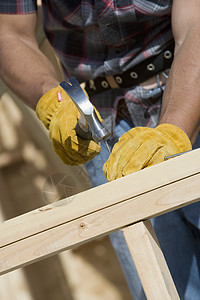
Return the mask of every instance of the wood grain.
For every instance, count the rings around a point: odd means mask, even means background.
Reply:
[[[137,223],[127,227],[122,230],[124,236],[141,282],[146,295],[147,299],[166,299],[176,300],[180,299],[175,286],[167,265],[158,241],[150,220],[145,221]]]
[[[115,181],[81,193],[50,205],[45,206],[31,212],[7,221],[0,226],[1,243],[0,250],[0,270],[3,274],[8,271],[41,259],[70,248],[95,238],[136,222],[154,217],[186,205],[200,200],[200,191],[199,187],[200,175],[200,150],[196,150],[182,156],[144,170]]]

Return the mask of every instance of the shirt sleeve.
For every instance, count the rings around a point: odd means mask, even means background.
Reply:
[[[0,14],[27,14],[36,12],[37,8],[37,0],[0,0]]]

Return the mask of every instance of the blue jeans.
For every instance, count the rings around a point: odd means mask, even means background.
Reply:
[[[169,268],[181,300],[200,300],[200,222],[200,204],[197,203],[153,219],[151,220]],[[136,300],[146,299],[131,257],[122,233],[121,230],[110,234],[110,239],[119,260],[133,298]],[[85,165],[93,186],[97,186],[107,182],[102,170],[104,162],[108,159],[109,155],[108,151],[104,143],[101,144],[102,149],[99,155]],[[109,142],[110,149],[112,148],[122,134],[131,129],[131,124],[124,120],[117,120],[115,130],[115,139]],[[194,147],[200,147],[200,136],[199,136]]]

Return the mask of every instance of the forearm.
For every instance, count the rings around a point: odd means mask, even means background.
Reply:
[[[38,48],[35,41],[24,39],[11,34],[12,35],[1,36],[0,41],[0,76],[10,89],[16,93],[19,97],[25,101],[25,103],[34,109],[38,101],[42,95],[52,88],[58,85],[58,81],[56,73],[53,67],[50,62],[41,52]]]
[[[163,97],[163,101],[160,120],[159,124],[165,123],[169,123],[177,126],[183,130],[189,137],[193,144],[200,128],[200,65],[197,58],[200,57],[200,42],[199,33],[200,27],[196,26],[189,32],[181,45],[175,53],[175,57],[166,86],[166,88]]]

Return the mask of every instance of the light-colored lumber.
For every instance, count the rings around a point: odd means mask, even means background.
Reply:
[[[103,185],[38,209],[13,219],[7,221],[0,226],[1,243],[0,246],[0,272],[4,273],[30,263],[60,252],[95,238],[99,236],[104,235],[135,222],[151,218],[200,200],[200,191],[199,187],[200,177],[200,149],[170,160],[163,163],[130,175],[118,180]]]
[[[122,229],[123,234],[129,249],[131,255],[133,260],[147,299],[166,299],[176,300],[180,299],[175,286],[167,265],[158,241],[153,228],[150,220],[142,221]]]
[[[58,226],[86,215],[100,210],[118,203],[122,203],[126,200],[135,198],[135,204],[137,200],[138,210],[145,209],[145,213],[149,216],[159,214],[161,209],[165,212],[173,206],[175,207],[182,203],[176,200],[178,191],[172,199],[168,199],[167,196],[169,186],[173,187],[173,183],[180,184],[181,195],[183,202],[188,193],[192,193],[197,199],[200,195],[200,189],[195,190],[187,188],[187,193],[185,193],[185,185],[180,182],[187,178],[190,181],[189,177],[194,177],[200,173],[200,149],[191,152],[165,162],[143,170],[125,177],[75,195],[51,204],[42,207],[11,220],[6,221],[0,228],[0,247],[49,229]],[[163,186],[163,192],[166,185],[166,197],[160,193],[160,199],[154,202],[154,207],[152,201],[146,201],[144,208],[142,201],[136,199],[145,198],[145,193],[150,192],[149,195],[154,192],[159,194],[161,190],[155,191]],[[192,178],[190,183],[194,185],[196,181]],[[134,222],[135,214],[131,214]],[[165,208],[162,207],[162,203],[165,203]],[[18,229],[13,231],[14,227]]]

